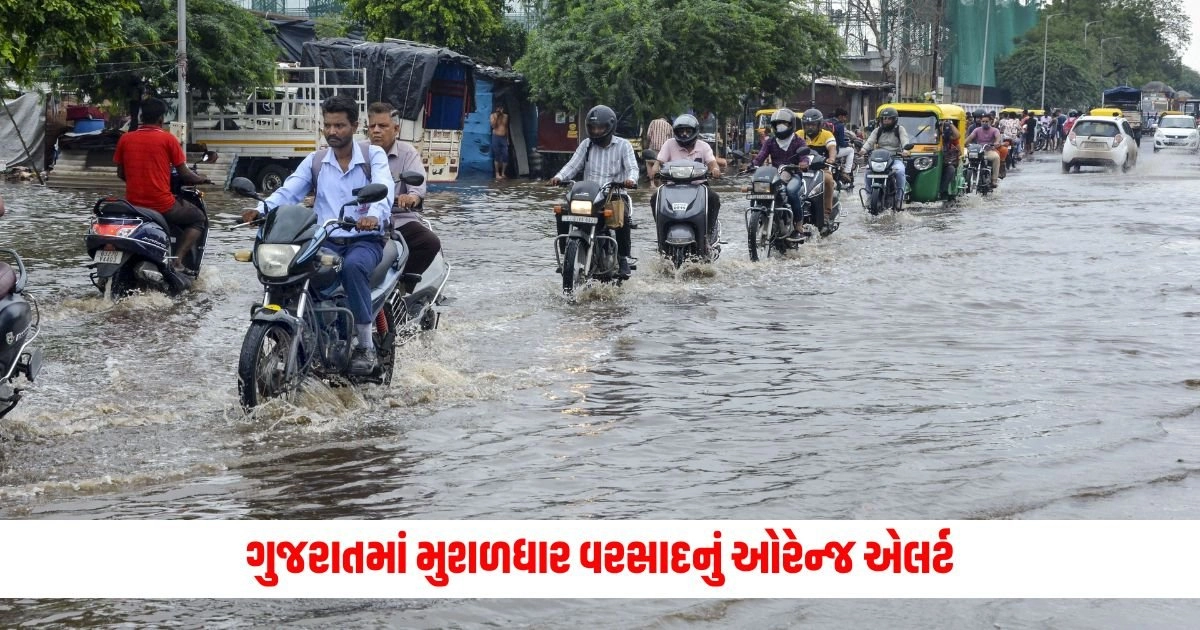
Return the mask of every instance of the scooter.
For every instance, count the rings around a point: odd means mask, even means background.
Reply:
[[[625,185],[620,182],[611,182],[602,185],[592,181],[566,182],[558,184],[571,187],[565,205],[556,205],[553,210],[561,222],[569,226],[567,233],[555,237],[555,257],[562,275],[563,294],[571,294],[589,278],[605,282],[619,279],[618,245],[612,231],[628,218],[628,209],[632,207],[629,197],[621,191]]]
[[[665,163],[654,177],[663,184],[658,190],[654,216],[656,227],[656,241],[659,254],[670,259],[676,268],[681,267],[690,257],[709,264],[718,259],[721,252],[719,221],[714,232],[709,232],[708,184],[709,176],[707,166],[698,162],[682,160]],[[656,159],[656,152],[647,150],[642,153],[646,160]]]
[[[88,255],[94,261],[86,267],[94,270],[90,275],[92,283],[108,299],[115,299],[136,290],[149,289],[174,295],[190,288],[200,270],[209,230],[204,193],[193,187],[181,185],[177,174],[172,174],[172,192],[199,208],[206,217],[201,236],[183,263],[187,270],[181,273],[174,268],[175,247],[183,231],[167,223],[161,212],[132,205],[127,200],[108,197],[97,200],[92,209],[93,218],[84,241]],[[214,163],[218,155],[210,150],[191,169],[196,172],[200,162]]]
[[[238,364],[238,388],[243,407],[247,409],[297,391],[306,376],[316,376],[334,384],[367,382],[387,385],[391,381],[398,333],[415,320],[425,329],[437,326],[438,317],[432,306],[438,303],[449,270],[447,265],[431,274],[406,274],[401,271],[409,253],[403,240],[387,239],[381,260],[370,276],[373,334],[377,365],[371,375],[352,375],[349,370],[356,323],[338,276],[343,258],[322,246],[334,228],[354,229],[355,221],[346,219],[344,207],[372,203],[387,197],[387,187],[381,184],[370,184],[355,191],[356,196],[344,205],[339,217],[318,225],[315,211],[302,205],[280,206],[249,225],[261,225],[252,250],[234,254],[239,262],[253,262],[264,291],[262,303],[251,308],[251,323],[244,338]],[[238,177],[230,185],[236,194],[263,201],[250,180]],[[410,185],[418,185],[424,181],[423,173],[405,172],[401,178]],[[411,298],[405,299],[405,289],[412,287]]]
[[[0,261],[0,418],[4,417],[22,399],[22,389],[16,384],[18,377],[23,375],[32,383],[39,372],[42,361],[42,351],[30,346],[39,333],[40,314],[32,297],[25,292],[28,276],[23,261],[16,251],[9,249],[0,249],[0,253],[8,255],[16,263],[16,270],[6,262]]]

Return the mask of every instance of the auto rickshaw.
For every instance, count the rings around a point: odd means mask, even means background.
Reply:
[[[963,183],[962,170],[962,140],[966,138],[968,114],[961,106],[946,104],[920,103],[888,103],[880,106],[876,113],[877,119],[880,111],[886,107],[894,107],[899,115],[898,123],[906,129],[912,149],[906,163],[907,184],[908,188],[906,198],[912,202],[927,203],[954,199],[962,188]],[[953,120],[960,137],[959,163],[952,165],[958,169],[948,195],[941,195],[941,176],[945,167],[943,150],[944,146],[940,123],[945,120]]]
[[[1123,113],[1121,109],[1113,107],[1105,107],[1103,108],[1095,108],[1089,111],[1089,115],[1093,116],[1114,117],[1118,118],[1123,117]]]

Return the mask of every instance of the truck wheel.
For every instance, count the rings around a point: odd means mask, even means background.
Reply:
[[[256,184],[261,194],[268,195],[272,193],[282,185],[290,173],[288,170],[281,166],[274,164],[268,164],[261,169],[258,174]]]

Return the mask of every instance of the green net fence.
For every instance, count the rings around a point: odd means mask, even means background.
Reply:
[[[946,20],[949,27],[950,47],[944,65],[944,74],[947,85],[979,85],[982,71],[984,85],[996,86],[995,63],[1012,53],[1015,48],[1014,39],[1024,34],[1038,23],[1038,2],[1034,0],[958,0],[947,2]]]

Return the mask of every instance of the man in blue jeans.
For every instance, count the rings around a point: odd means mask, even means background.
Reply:
[[[369,282],[370,274],[380,262],[386,237],[383,229],[390,219],[395,190],[386,152],[379,147],[352,141],[358,125],[359,105],[348,96],[336,95],[322,102],[324,134],[329,147],[310,154],[266,201],[270,208],[300,203],[311,190],[314,194],[314,208],[319,223],[338,218],[342,205],[354,199],[353,190],[374,183],[384,184],[389,192],[383,200],[370,204],[346,209],[346,218],[356,221],[356,230],[334,229],[323,246],[342,256],[343,264],[339,277],[347,295],[349,308],[355,319],[358,344],[351,358],[350,373],[361,375],[373,373],[377,363],[371,330],[373,317]],[[248,210],[242,215],[245,222],[257,219],[266,211],[262,203],[257,208]],[[313,172],[318,173],[317,180],[313,182]],[[320,161],[315,169],[313,160]]]

